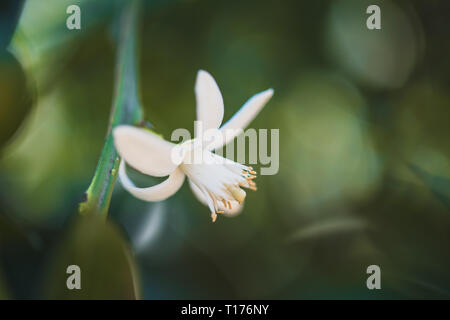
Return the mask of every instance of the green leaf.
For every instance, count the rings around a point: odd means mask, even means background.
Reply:
[[[32,106],[33,99],[33,95],[28,85],[26,75],[21,65],[14,55],[7,51],[2,51],[0,48],[0,146],[3,146],[14,134],[23,122]]]
[[[62,244],[57,250],[50,268],[50,273],[47,278],[46,297],[50,299],[140,299],[140,291],[138,287],[137,272],[133,255],[128,244],[124,239],[123,233],[110,221],[97,216],[89,216],[85,217],[78,217],[70,227]],[[80,267],[81,273],[81,289],[68,290],[66,282],[71,273],[66,273],[67,267],[71,265],[76,265]]]
[[[367,223],[360,219],[353,217],[339,217],[325,220],[321,220],[314,222],[299,229],[292,234],[288,239],[290,241],[299,241],[311,239],[315,239],[332,235],[349,233],[365,229],[367,227]]]
[[[436,198],[437,198],[450,210],[450,179],[432,174],[423,169],[416,165],[410,164],[409,167],[423,182],[430,190]]]

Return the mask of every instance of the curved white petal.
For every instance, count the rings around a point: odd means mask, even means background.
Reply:
[[[218,86],[213,77],[207,72],[203,70],[200,70],[197,75],[195,87],[197,121],[200,121],[202,126],[202,130],[205,131],[209,129],[218,129],[222,123],[224,112],[224,105],[222,96]]]
[[[139,199],[146,201],[161,201],[166,199],[171,196],[179,190],[182,185],[184,181],[185,176],[180,168],[176,168],[169,176],[166,180],[161,183],[151,187],[143,188],[136,187],[126,174],[125,162],[122,160],[120,164],[119,171],[119,178],[123,187],[134,196]]]
[[[131,166],[137,170],[145,174],[158,177],[166,176],[175,170],[182,159],[175,159],[172,155],[172,151],[175,145],[165,140],[159,136],[145,129],[135,127],[127,125],[120,125],[113,129],[114,144],[120,156]]]
[[[242,211],[243,207],[244,206],[240,204],[236,201],[230,201],[231,203],[232,208],[230,210],[229,208],[224,206],[223,204],[219,203],[219,209],[223,211],[224,211],[223,215],[233,216],[238,214]],[[201,203],[207,206],[208,206],[208,202],[206,200],[204,195],[200,189],[191,181],[189,179],[189,184],[193,193]]]
[[[252,97],[242,106],[238,112],[234,114],[232,118],[225,123],[220,129],[223,137],[222,141],[223,145],[213,145],[213,150],[221,147],[229,142],[242,132],[247,126],[257,115],[273,95],[274,91],[273,89],[268,89],[264,91],[257,94]]]

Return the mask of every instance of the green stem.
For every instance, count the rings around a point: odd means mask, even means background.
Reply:
[[[118,44],[118,52],[116,68],[115,93],[107,135],[95,173],[90,185],[85,194],[85,197],[79,207],[80,214],[84,215],[89,214],[98,215],[106,218],[114,186],[117,176],[119,162],[119,157],[114,147],[112,133],[112,129],[119,124],[136,124],[143,120],[143,116],[138,93],[137,52],[136,48],[137,36],[137,25],[139,6],[139,0],[129,1],[128,7],[123,12],[120,23],[120,32]]]

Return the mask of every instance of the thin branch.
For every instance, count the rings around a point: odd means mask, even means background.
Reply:
[[[80,203],[79,210],[81,214],[92,214],[106,217],[107,215],[112,193],[117,176],[119,162],[119,158],[114,146],[112,134],[112,129],[119,124],[136,124],[143,120],[143,116],[138,91],[137,52],[137,25],[139,6],[139,0],[128,1],[127,7],[122,14],[120,24],[120,32],[118,44],[118,51],[116,68],[115,93],[107,135],[95,173],[90,185],[85,194],[84,201]]]

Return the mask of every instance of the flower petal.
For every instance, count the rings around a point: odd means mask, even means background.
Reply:
[[[210,129],[218,129],[222,123],[224,112],[224,105],[222,96],[218,86],[213,77],[207,72],[203,70],[200,70],[197,75],[195,87],[197,121],[201,121],[203,131]]]
[[[224,211],[224,215],[233,216],[238,214],[242,211],[243,207],[244,206],[240,204],[236,201],[231,201],[231,206],[232,208],[230,209],[219,203],[219,209],[223,211]],[[193,193],[201,203],[207,206],[208,206],[208,202],[206,200],[204,195],[200,189],[191,181],[189,179],[189,184]]]
[[[226,144],[232,140],[244,130],[247,126],[257,115],[272,96],[275,90],[271,89],[268,89],[253,96],[242,106],[238,112],[234,114],[232,118],[225,123],[220,129],[223,138],[222,141],[223,145],[214,145],[213,149],[219,148]]]
[[[181,160],[173,158],[172,151],[175,145],[165,140],[159,136],[145,129],[135,127],[127,125],[120,125],[115,128],[113,132],[115,146],[120,156],[131,166],[137,170],[145,174],[158,177],[166,176],[175,170]]]
[[[161,201],[166,199],[171,196],[178,191],[181,187],[184,181],[185,176],[180,168],[176,168],[169,176],[166,180],[159,184],[146,188],[142,188],[136,187],[126,174],[125,162],[122,160],[120,164],[119,171],[119,176],[122,186],[129,192],[134,196],[139,199],[146,201]]]

